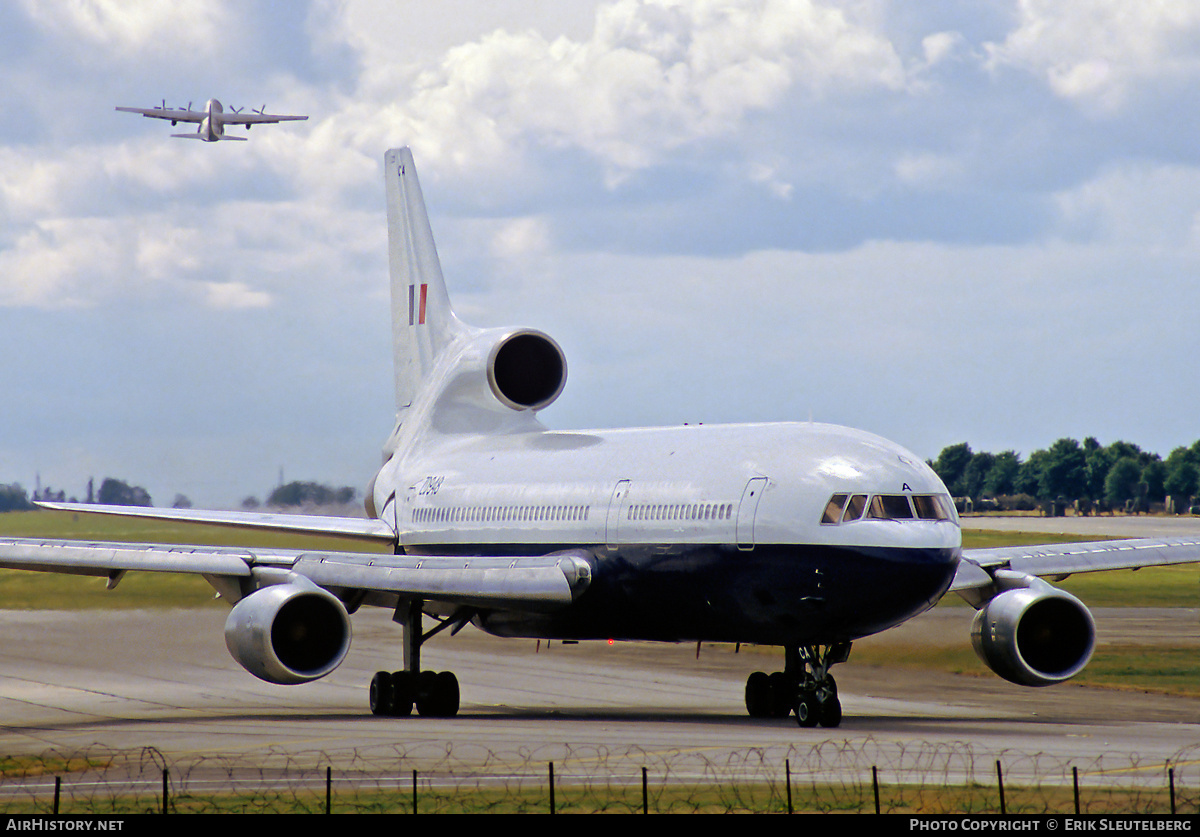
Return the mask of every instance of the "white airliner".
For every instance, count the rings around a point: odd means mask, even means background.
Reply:
[[[1084,604],[1039,577],[1200,560],[1200,542],[1183,538],[964,551],[956,512],[944,484],[918,456],[873,434],[826,424],[790,423],[584,431],[549,431],[535,416],[564,390],[567,363],[557,342],[534,328],[475,329],[458,320],[451,308],[410,151],[398,148],[385,154],[397,417],[367,497],[368,521],[277,515],[54,505],[50,507],[358,536],[392,544],[394,555],[0,539],[0,566],[108,577],[111,586],[133,570],[202,574],[233,607],[224,630],[229,651],[250,673],[275,684],[304,683],[327,675],[343,661],[351,642],[350,615],[363,605],[390,608],[403,630],[403,669],[374,675],[368,701],[375,714],[453,716],[460,704],[455,674],[421,670],[420,651],[433,635],[471,625],[507,637],[740,642],[782,646],[782,670],[750,674],[744,691],[752,717],[795,717],[801,726],[838,726],[842,713],[830,667],[847,659],[853,641],[904,622],[954,590],[978,608],[972,638],[979,655],[999,676],[1030,687],[1059,683],[1079,673],[1092,655],[1096,628]]]
[[[138,113],[146,117],[169,120],[174,127],[178,122],[197,123],[197,132],[172,134],[171,137],[195,139],[210,142],[225,140],[245,141],[246,138],[226,135],[223,128],[227,125],[244,125],[248,131],[254,124],[271,124],[286,121],[308,120],[308,115],[281,115],[265,113],[265,105],[261,110],[243,114],[239,108],[225,111],[220,101],[214,98],[207,101],[203,110],[192,111],[190,102],[187,108],[167,108],[164,103],[162,107],[145,109],[128,107],[116,107],[116,111]]]

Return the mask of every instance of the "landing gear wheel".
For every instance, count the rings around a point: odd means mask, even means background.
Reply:
[[[413,708],[415,691],[413,674],[407,671],[398,671],[391,674],[392,683],[391,704],[389,714],[396,717],[405,717],[411,715]]]
[[[418,674],[415,703],[418,713],[425,717],[454,717],[458,712],[460,701],[460,693],[457,679],[452,672],[439,672],[425,671]]]
[[[380,671],[373,676],[369,689],[369,706],[374,715],[382,716],[391,715],[393,691],[392,675],[387,672]]]
[[[753,718],[765,718],[770,716],[772,700],[769,678],[765,672],[757,671],[748,676],[745,689],[745,702],[748,714]]]
[[[819,722],[822,727],[831,728],[839,726],[842,718],[842,708],[839,700],[836,695],[822,703],[819,714]]]
[[[800,727],[813,727],[817,725],[821,707],[814,692],[804,691],[799,696],[795,709],[796,720]]]
[[[769,694],[770,698],[769,707],[769,717],[780,718],[786,718],[792,711],[797,691],[797,687],[793,680],[784,672],[774,672],[768,676]]]
[[[823,685],[818,689],[817,694],[820,703],[819,722],[822,727],[830,728],[839,726],[842,718],[842,709],[837,692],[837,686],[832,676],[827,676]]]

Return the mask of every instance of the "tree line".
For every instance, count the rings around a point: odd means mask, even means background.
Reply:
[[[337,488],[314,482],[295,481],[277,487],[270,493],[266,505],[281,508],[308,506],[344,505],[354,502],[358,493],[356,489],[348,486]],[[93,481],[89,480],[84,503],[149,507],[154,504],[146,488],[110,477],[103,480],[98,491],[93,492]],[[64,491],[55,491],[48,487],[35,492],[32,502],[27,491],[18,483],[0,484],[0,512],[31,510],[36,508],[34,501],[67,502],[80,502],[75,496],[68,497]],[[192,508],[192,503],[185,495],[177,494],[172,504],[173,508]],[[242,504],[244,508],[256,508],[262,505],[256,498],[246,498]]]
[[[1164,461],[1157,453],[1145,451],[1133,443],[1118,440],[1104,447],[1092,436],[1081,442],[1071,438],[1060,438],[1047,449],[1035,450],[1025,461],[1013,449],[998,453],[974,452],[966,442],[944,448],[935,461],[929,463],[955,497],[998,501],[1001,507],[1014,507],[1018,497],[1038,505],[1063,501],[1077,505],[1083,511],[1123,508],[1132,511],[1148,511],[1151,503],[1166,503],[1169,511],[1182,512],[1190,509],[1200,487],[1200,439],[1189,447],[1176,447]]]

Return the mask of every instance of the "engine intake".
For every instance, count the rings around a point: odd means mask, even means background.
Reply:
[[[231,655],[250,673],[268,682],[286,685],[309,682],[327,675],[341,663],[350,648],[351,626],[345,608],[336,597],[315,585],[296,582],[265,587],[239,601],[230,613],[225,626],[226,643]]]
[[[499,341],[492,347],[487,364],[488,383],[494,395],[507,407],[517,410],[539,410],[549,405],[561,394],[566,382],[566,363],[565,356],[558,344],[546,334],[531,330],[517,331]]]
[[[1095,624],[1090,612],[1077,598],[1039,579],[1026,576],[1021,580],[1026,586],[1006,590],[993,598],[976,614],[972,627],[972,642],[977,654],[997,674],[1010,682],[1028,686],[1044,686],[1060,683],[1078,674],[1088,663],[1095,647]]]

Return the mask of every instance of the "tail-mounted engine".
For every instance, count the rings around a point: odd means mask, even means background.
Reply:
[[[998,571],[996,575],[997,584],[1004,589],[990,600],[977,612],[972,627],[972,640],[976,653],[998,675],[1011,682],[1027,686],[1044,686],[1060,683],[1078,674],[1089,661],[1095,647],[1095,625],[1090,612],[1077,598],[1035,577],[1009,571]]]
[[[349,650],[351,639],[350,620],[342,603],[330,593],[303,579],[265,587],[240,600],[229,614],[225,628],[226,643],[232,656],[249,672],[268,682],[286,685],[308,682],[326,676],[341,663]]]
[[[554,340],[542,332],[531,330],[519,330],[504,336],[492,346],[487,362],[487,379],[491,391],[502,404],[514,410],[539,410],[551,404],[562,392],[566,379],[566,361],[562,350]]]
[[[475,333],[455,346],[435,373],[439,379],[431,381],[428,391],[435,405],[431,422],[437,430],[479,429],[479,421],[490,422],[480,416],[479,411],[509,417],[517,413],[536,412],[555,401],[565,386],[567,366],[565,356],[557,343],[545,333],[531,329],[489,329]]]

